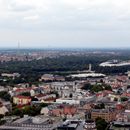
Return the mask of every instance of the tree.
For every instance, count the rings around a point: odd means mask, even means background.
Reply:
[[[71,92],[69,96],[71,99],[73,96],[73,94]]]
[[[117,99],[115,96],[114,101],[118,101],[118,97]]]
[[[31,96],[30,92],[25,92],[20,95],[24,96]]]
[[[22,111],[20,109],[16,108],[12,111],[12,115],[20,116],[21,113],[22,115]]]
[[[102,85],[98,85],[96,84],[92,86],[91,91],[94,92],[98,92],[103,90],[103,86]]]
[[[123,102],[128,101],[128,98],[126,97],[121,97],[121,101]]]
[[[88,83],[84,84],[85,85],[81,88],[85,90],[90,90],[92,86],[90,83]]]
[[[96,124],[97,130],[105,130],[107,127],[108,123],[103,119],[99,117],[96,119]]]
[[[41,108],[46,107],[51,104],[45,103],[41,103],[40,106]]]
[[[103,103],[100,104],[100,105],[103,110],[105,108],[105,104]]]
[[[111,86],[103,83],[101,84],[96,84],[92,85],[89,83],[85,83],[87,84],[83,84],[85,85],[81,88],[85,90],[90,90],[92,92],[97,92],[105,90],[110,90],[111,91],[112,90]]]
[[[65,122],[67,118],[65,116],[63,119],[63,122]]]
[[[32,101],[38,101],[38,99],[34,97],[32,97]]]
[[[95,105],[95,109],[104,109],[105,108],[105,104],[104,103],[100,103],[102,104]]]
[[[42,107],[37,106],[39,107],[33,106],[27,106],[23,108],[22,111],[24,115],[35,116],[40,114],[41,108]]]
[[[0,119],[4,117],[4,115],[0,114]]]
[[[0,94],[0,98],[4,99],[6,101],[10,101],[11,99],[11,97],[9,93],[5,91],[1,91]]]
[[[112,91],[112,87],[110,85],[106,85],[105,83],[104,88],[105,86],[105,90],[109,90]]]
[[[102,84],[104,82],[102,78],[100,81]]]

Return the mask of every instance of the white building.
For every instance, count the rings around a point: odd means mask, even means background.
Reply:
[[[69,99],[64,99],[60,98],[62,99],[56,99],[56,103],[59,104],[66,104],[75,105],[79,105],[80,103],[80,101],[79,100]]]

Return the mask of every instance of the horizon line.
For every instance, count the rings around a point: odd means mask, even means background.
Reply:
[[[128,50],[130,49],[130,47],[62,47],[58,46],[60,47],[21,47],[19,48],[21,50],[26,49],[39,49],[37,50],[41,49],[39,50],[46,49],[96,49],[94,50],[98,49],[96,50],[101,49],[110,49],[114,50],[112,49],[117,50],[125,50],[123,49]],[[9,49],[9,50],[12,49],[10,50],[14,49],[18,49],[18,48],[19,47],[0,47],[0,50],[4,49],[2,50]]]

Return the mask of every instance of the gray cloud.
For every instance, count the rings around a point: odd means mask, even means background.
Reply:
[[[114,45],[116,46],[119,42],[121,47],[123,45],[127,46],[130,41],[128,34],[130,33],[130,7],[129,9],[130,1],[128,0],[96,0],[74,0],[76,1],[70,0],[29,0],[0,0],[0,29],[1,27],[0,33],[2,36],[0,42],[10,43],[15,42],[19,40],[23,41],[23,44],[28,45],[32,45],[28,43],[30,43],[34,46],[37,41],[39,44],[39,46],[45,46],[44,43],[53,45],[54,46],[61,46],[61,43],[64,43],[64,45],[69,46],[77,44],[77,46],[94,46],[94,44],[101,46],[108,46],[103,43],[109,43],[110,46]],[[16,44],[11,44],[14,45]]]

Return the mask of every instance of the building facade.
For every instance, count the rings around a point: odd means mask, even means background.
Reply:
[[[109,122],[115,120],[116,114],[116,112],[112,109],[92,109],[91,113],[91,117],[93,120],[97,120],[95,119],[99,117],[101,118],[106,120],[105,121]]]

